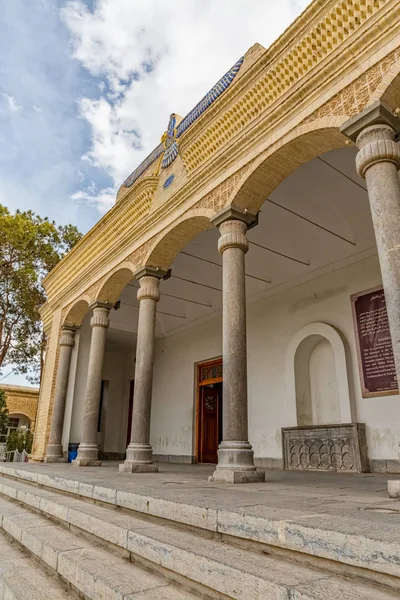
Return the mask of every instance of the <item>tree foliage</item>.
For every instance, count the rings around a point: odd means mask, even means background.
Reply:
[[[8,420],[8,410],[6,402],[6,395],[4,390],[0,388],[0,433],[5,433],[7,424]]]
[[[24,449],[29,455],[32,450],[33,440],[33,436],[32,432],[28,429],[25,430],[21,429],[17,429],[10,432],[6,440],[6,451],[9,452],[16,450],[21,453]]]
[[[41,281],[58,262],[75,244],[82,236],[73,225],[59,226],[46,218],[42,218],[31,211],[22,212],[17,210],[14,215],[4,206],[0,204],[0,370],[11,363],[17,373],[30,373],[31,380],[37,382],[40,374],[45,341],[38,309],[45,300],[45,294]]]

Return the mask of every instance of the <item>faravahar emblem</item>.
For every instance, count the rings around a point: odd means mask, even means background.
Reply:
[[[162,136],[161,141],[165,148],[162,160],[161,167],[166,168],[174,161],[178,154],[177,126],[177,116],[174,112],[170,116],[170,118],[167,130]]]
[[[179,151],[179,140],[182,135],[207,109],[231,84],[238,73],[244,61],[244,57],[241,57],[233,66],[213,87],[191,111],[182,119],[174,113],[170,115],[168,127],[161,139],[161,142],[151,153],[131,174],[124,183],[125,187],[130,187],[148,168],[152,164],[158,160],[156,169],[154,175],[159,175],[160,169],[164,169],[171,165],[178,155]]]

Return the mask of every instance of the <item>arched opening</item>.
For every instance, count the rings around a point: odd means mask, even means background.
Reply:
[[[314,128],[310,131],[310,126],[300,126],[288,135],[287,140],[283,139],[278,147],[261,154],[253,165],[250,173],[246,173],[245,180],[241,182],[232,195],[231,202],[240,208],[246,209],[251,213],[256,214],[267,198],[281,183],[300,167],[319,155],[324,154],[333,150],[345,147],[346,143],[346,137],[338,131],[341,124],[346,121],[346,117],[337,117],[336,124],[332,124],[332,118],[317,121],[313,124]]]
[[[294,336],[288,345],[287,356],[287,372],[288,394],[289,403],[295,408],[296,426],[309,426],[345,423],[351,422],[354,418],[350,397],[345,348],[339,333],[332,327],[324,323],[312,323],[300,329]]]
[[[164,270],[168,270],[177,255],[190,241],[194,239],[201,233],[213,228],[210,218],[215,215],[212,210],[207,210],[193,209],[176,221],[162,234],[155,245],[146,257],[145,264]]]
[[[89,302],[85,299],[81,299],[72,306],[65,317],[63,325],[67,326],[80,327],[85,317],[89,310]]]
[[[297,422],[298,426],[307,426],[338,423],[340,418],[337,378],[332,347],[327,339],[318,335],[311,335],[301,343],[296,352],[295,359],[296,402]]]
[[[115,304],[124,289],[133,278],[135,270],[134,266],[129,264],[121,265],[114,271],[108,275],[97,295],[96,302],[103,302],[111,304]]]

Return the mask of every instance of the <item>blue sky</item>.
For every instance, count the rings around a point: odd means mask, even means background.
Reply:
[[[60,223],[73,223],[84,233],[112,206],[117,188],[127,176],[156,145],[166,127],[171,111],[184,116],[230,66],[256,41],[268,47],[305,7],[308,0],[251,0],[175,0],[169,3],[161,0],[0,0],[0,177],[0,202],[12,209],[31,209]],[[11,375],[3,382],[25,384],[24,377]]]

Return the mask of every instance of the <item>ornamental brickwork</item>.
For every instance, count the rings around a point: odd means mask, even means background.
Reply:
[[[39,388],[1,384],[0,389],[5,391],[6,397],[6,402],[8,410],[10,416],[15,415],[25,415],[30,421],[30,427],[32,431],[34,431],[39,397]]]

